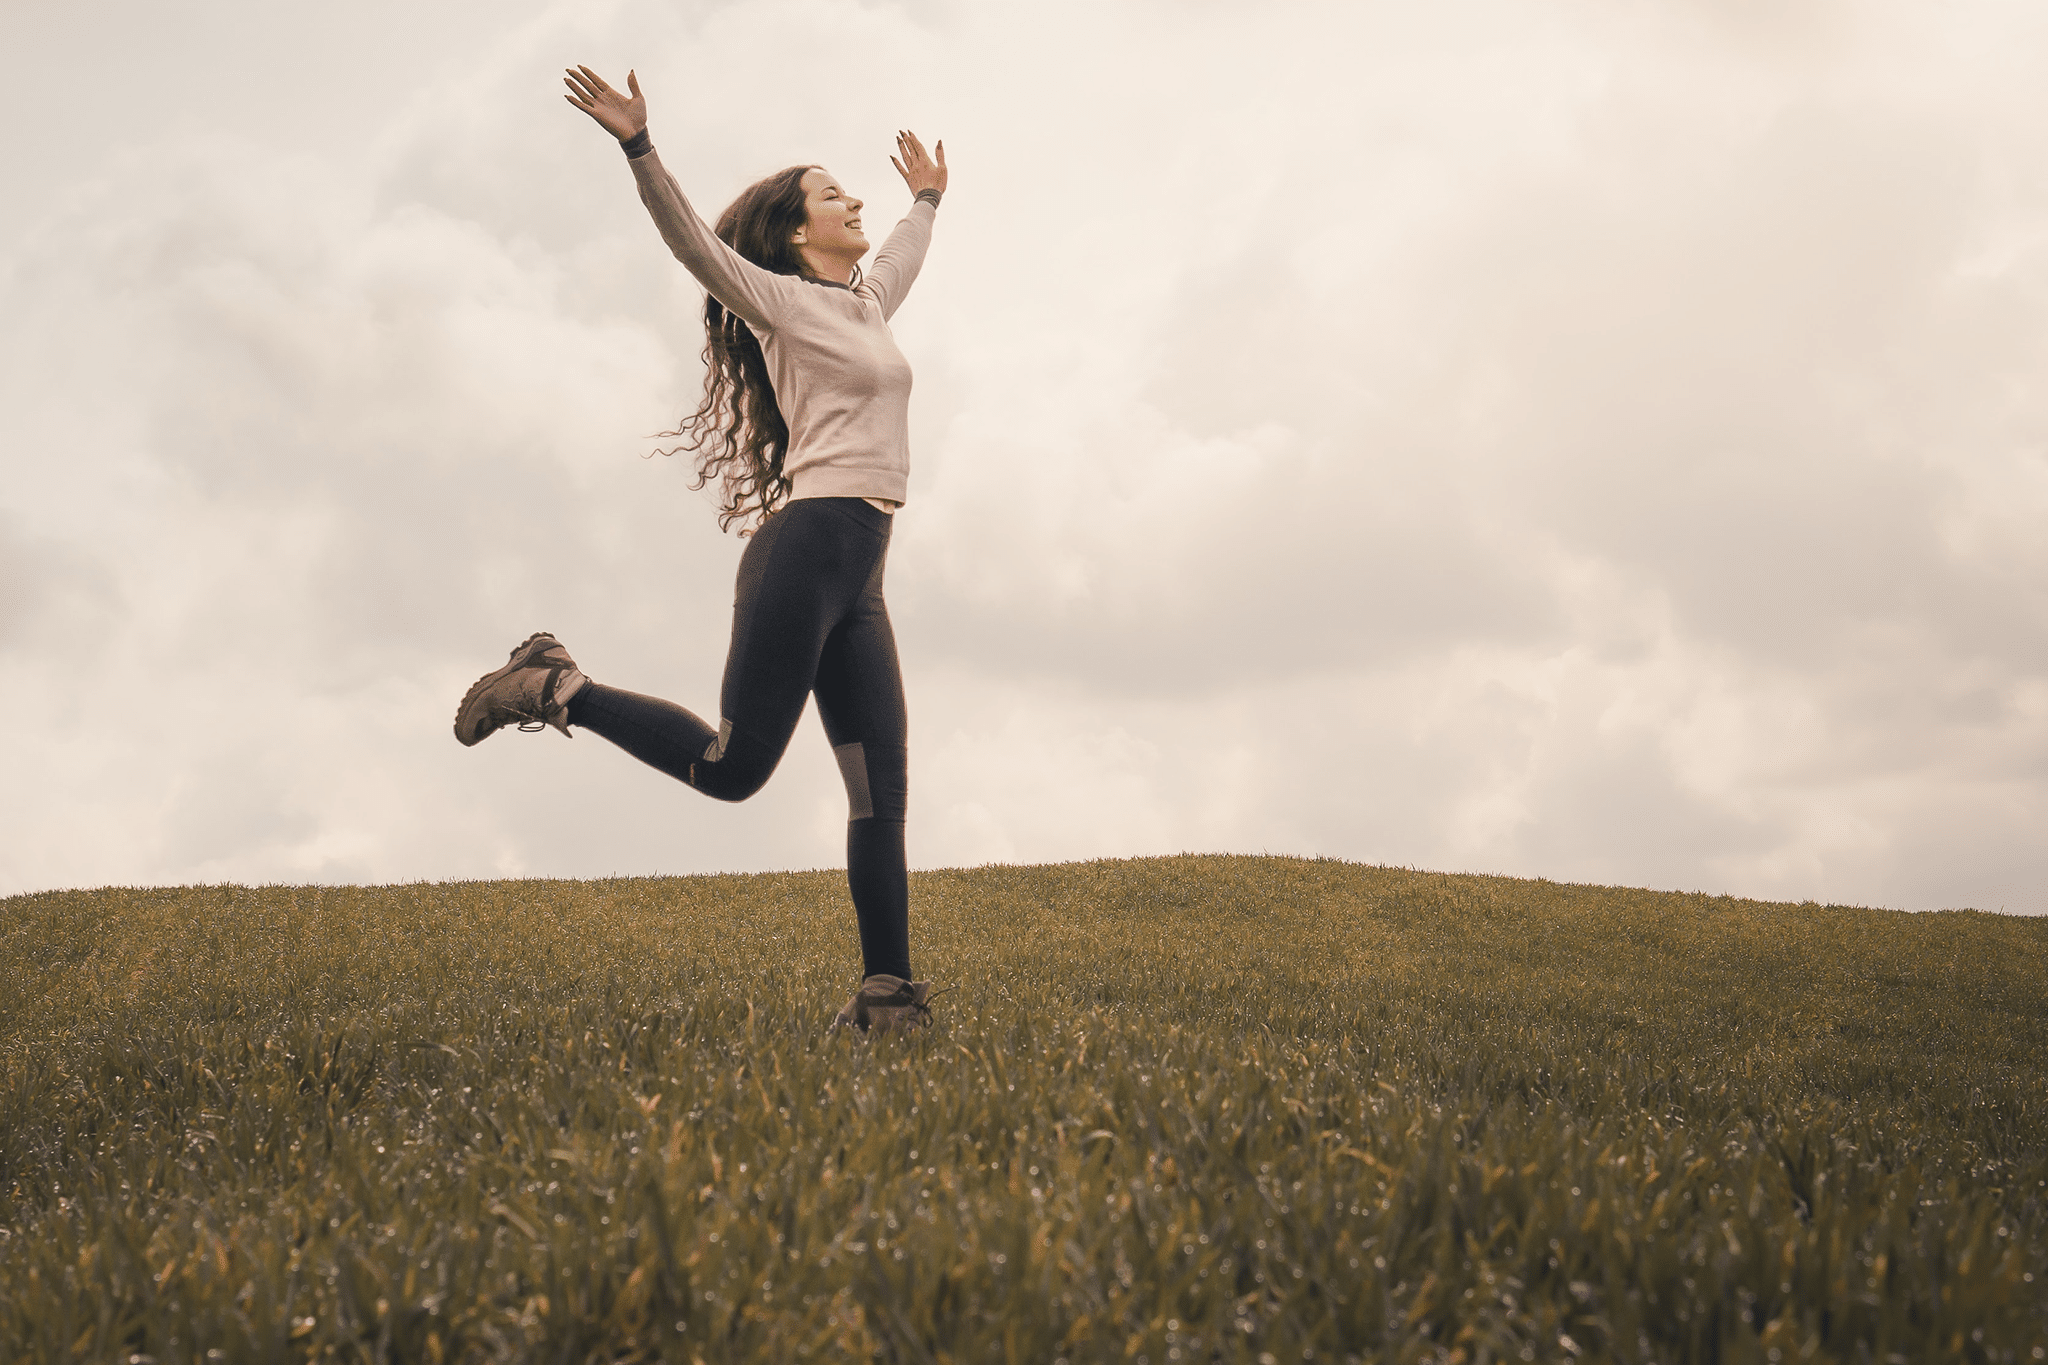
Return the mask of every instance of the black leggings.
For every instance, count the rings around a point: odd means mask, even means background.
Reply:
[[[815,694],[821,719],[843,775],[849,797],[848,880],[858,920],[866,976],[883,973],[910,978],[904,830],[907,804],[906,713],[899,662],[883,595],[884,568],[892,518],[858,497],[792,501],[766,520],[751,539],[740,561],[731,642],[721,689],[721,723],[716,729],[674,703],[591,682],[568,703],[568,723],[600,734],[644,762],[718,799],[740,802],[762,789],[784,753],[810,694]]]

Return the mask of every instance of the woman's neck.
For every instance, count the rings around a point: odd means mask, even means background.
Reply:
[[[798,249],[807,274],[823,282],[849,286],[858,262],[857,258],[849,259],[839,253],[824,253],[805,246]]]

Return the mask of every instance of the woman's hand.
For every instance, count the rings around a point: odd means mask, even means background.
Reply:
[[[891,161],[914,195],[925,189],[934,189],[943,194],[947,183],[947,170],[942,139],[936,146],[936,160],[929,156],[920,140],[911,132],[899,131],[897,138],[898,156],[891,156]]]
[[[565,82],[571,93],[566,97],[570,103],[587,114],[620,141],[626,141],[641,132],[647,125],[646,102],[638,86],[636,73],[629,70],[628,83],[630,98],[611,87],[588,66],[579,66],[566,72]]]

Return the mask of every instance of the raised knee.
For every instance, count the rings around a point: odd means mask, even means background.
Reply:
[[[759,792],[766,784],[766,776],[744,776],[709,768],[705,764],[693,765],[692,786],[711,798],[730,803],[743,802]]]
[[[691,765],[691,785],[714,798],[730,802],[744,801],[760,791],[772,775],[780,756],[779,751],[734,731],[730,721],[722,721],[720,731],[707,747],[703,758]]]

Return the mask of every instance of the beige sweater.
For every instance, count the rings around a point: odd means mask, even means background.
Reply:
[[[916,201],[871,260],[858,287],[832,286],[755,267],[722,242],[691,206],[652,148],[630,160],[641,197],[670,249],[712,296],[747,323],[761,343],[790,439],[783,466],[794,498],[857,497],[906,502],[908,468],[908,404],[913,376],[887,325],[920,271],[936,213],[930,202]]]

